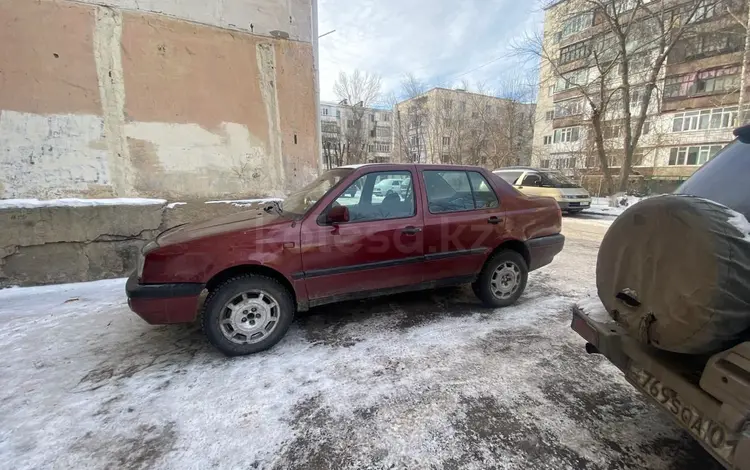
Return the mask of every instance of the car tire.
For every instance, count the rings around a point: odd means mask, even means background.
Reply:
[[[202,328],[210,343],[227,356],[237,356],[246,355],[269,349],[281,340],[289,329],[295,314],[295,304],[290,291],[273,278],[257,275],[244,275],[227,280],[211,291],[204,304],[202,315]]]
[[[476,280],[472,285],[473,291],[485,306],[493,308],[505,307],[514,304],[525,290],[528,278],[528,265],[520,253],[510,250],[502,250],[492,256],[487,262]]]

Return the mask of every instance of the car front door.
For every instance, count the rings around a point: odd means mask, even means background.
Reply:
[[[316,215],[305,220],[301,235],[303,271],[307,293],[312,305],[323,303],[360,292],[385,290],[422,283],[423,245],[423,217],[415,194],[419,194],[419,189],[414,187],[413,166],[409,171],[397,166],[394,170],[371,171],[362,175],[354,182],[360,189],[353,198],[349,195],[353,192],[344,189],[336,199]],[[386,180],[407,178],[407,187],[396,193],[373,195],[376,185]],[[326,220],[328,211],[338,205],[347,206],[350,221],[331,225]]]
[[[485,176],[480,171],[450,170],[425,170],[421,171],[425,189],[423,202],[426,208],[424,212],[425,228],[425,281],[435,281],[443,279],[464,278],[472,277],[481,269],[489,252],[501,243],[505,234],[504,212],[500,207],[499,200],[495,191]]]

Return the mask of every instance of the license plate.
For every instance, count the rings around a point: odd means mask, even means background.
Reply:
[[[569,206],[580,206],[580,203],[576,202],[573,202],[569,203]]]
[[[583,206],[588,206],[591,204],[587,202],[585,202],[580,204]]]
[[[628,377],[637,387],[650,396],[663,408],[671,414],[697,439],[703,442],[705,446],[729,463],[734,452],[738,440],[736,435],[730,432],[721,424],[704,417],[701,412],[691,405],[673,390],[665,386],[650,373],[632,365],[628,370]]]

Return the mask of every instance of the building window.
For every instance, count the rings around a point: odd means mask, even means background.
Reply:
[[[466,106],[466,102],[465,101],[461,101],[463,102],[460,102],[460,108],[461,112],[465,112],[467,108]]]
[[[443,153],[441,156],[441,163],[442,163],[446,164],[451,162],[450,155],[446,153]]]
[[[744,47],[743,30],[739,30],[725,31],[713,33],[700,34],[685,41],[685,47],[684,58],[678,56],[675,60],[689,60],[727,53],[740,51]]]
[[[368,151],[371,153],[375,151],[375,145],[373,144],[369,144],[368,147]]]
[[[410,139],[410,145],[414,147],[418,147],[419,145],[419,137],[417,136],[411,136]]]
[[[701,165],[714,157],[725,145],[704,145],[702,146],[676,147],[670,149],[670,155],[668,164],[672,166],[693,165]]]
[[[564,38],[570,35],[584,30],[592,26],[593,22],[593,12],[588,12],[586,13],[575,16],[564,21],[558,37],[560,39]]]
[[[618,123],[614,123],[610,124],[605,124],[602,129],[603,138],[606,139],[618,138],[621,137],[622,131],[622,125]]]
[[[339,118],[341,117],[341,112],[340,110],[336,110],[336,117]]]
[[[327,108],[322,108],[321,111],[321,115],[324,116],[328,116],[329,114],[329,109]]]
[[[550,166],[550,160],[548,159],[544,159],[540,161],[540,167],[543,168],[549,168]]]
[[[543,139],[544,145],[550,145],[552,142],[552,136],[550,135],[546,136],[544,136]]]
[[[681,132],[698,130],[734,128],[737,124],[738,112],[738,107],[728,107],[726,108],[718,108],[707,110],[678,113],[673,116],[672,132]]]
[[[379,143],[375,143],[375,147],[378,153],[389,153],[391,149],[390,148],[390,144]]]
[[[738,90],[740,81],[740,66],[730,66],[716,69],[670,77],[665,78],[664,94],[665,98],[676,98],[699,95],[703,95],[719,93],[730,93]]]
[[[567,128],[562,128],[554,130],[554,135],[553,139],[554,143],[560,143],[575,142],[579,140],[580,128],[578,127],[569,127]]]
[[[354,123],[353,124],[353,120],[349,119],[348,121],[347,119],[347,126],[349,127],[353,127]]]
[[[643,125],[643,129],[642,131],[643,135],[647,135],[650,134],[652,126],[652,124],[650,120],[646,120]]]
[[[555,103],[554,116],[559,118],[569,116],[579,115],[583,113],[583,99],[575,99],[573,100],[569,100],[557,102]]]
[[[445,146],[449,146],[450,144],[450,137],[446,136],[442,137],[442,145]]]
[[[564,74],[557,78],[554,88],[554,92],[557,93],[586,84],[588,79],[588,68],[578,70]]]
[[[453,100],[445,100],[444,103],[444,109],[447,110],[448,110],[452,109]]]
[[[370,118],[371,122],[376,122],[376,116],[373,112],[373,114],[370,114]]]
[[[474,111],[476,112],[472,112],[471,115],[472,118],[478,118],[478,112]]]
[[[554,119],[554,111],[549,111],[545,113],[545,119],[548,121],[550,121]]]
[[[586,57],[589,52],[589,47],[587,41],[582,41],[563,48],[561,49],[560,54],[560,63],[563,64]]]
[[[702,0],[699,4],[692,18],[688,23],[693,23],[703,21],[714,17],[716,14],[717,0]]]
[[[584,167],[589,168],[595,168],[596,166],[596,157],[587,157],[585,162],[586,166]]]
[[[555,89],[556,89],[555,85],[553,85],[548,87],[548,96],[553,96],[555,93]]]

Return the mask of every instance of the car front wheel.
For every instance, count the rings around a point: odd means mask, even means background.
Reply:
[[[203,331],[212,345],[228,356],[247,355],[265,350],[273,346],[283,338],[291,324],[295,311],[294,302],[290,292],[276,280],[265,276],[247,275],[229,279],[211,292],[205,302],[202,318]]]
[[[512,250],[504,250],[497,253],[488,261],[472,287],[476,295],[486,306],[495,308],[509,306],[516,302],[525,290],[528,277],[528,266],[522,255]]]

